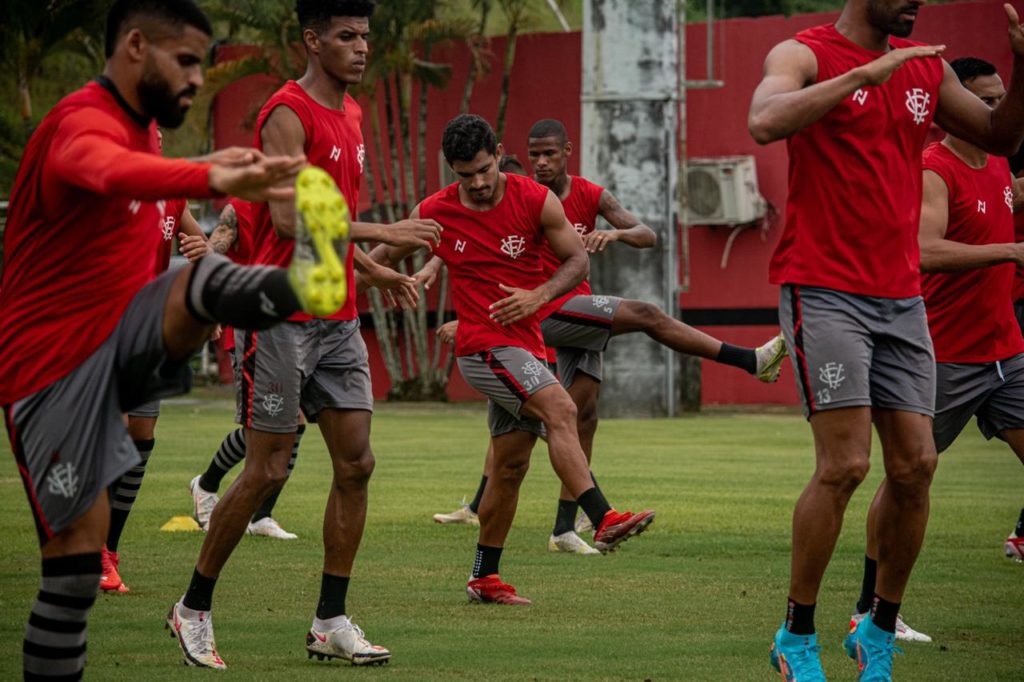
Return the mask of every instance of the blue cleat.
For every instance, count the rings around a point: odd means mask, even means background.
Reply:
[[[870,616],[862,619],[855,629],[851,630],[844,642],[844,646],[850,658],[856,661],[859,673],[858,682],[892,682],[893,654],[902,651],[894,645],[895,635],[882,630],[873,624]]]
[[[770,663],[786,682],[825,682],[826,680],[819,658],[820,648],[817,644],[816,634],[806,635],[795,635],[787,631],[784,625],[779,628],[775,636],[770,652]]]

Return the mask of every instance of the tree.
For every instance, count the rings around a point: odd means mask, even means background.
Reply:
[[[530,0],[497,0],[506,18],[508,25],[502,75],[501,88],[495,132],[499,142],[503,139],[509,94],[511,74],[515,59],[516,45],[518,34],[532,17],[530,10]]]

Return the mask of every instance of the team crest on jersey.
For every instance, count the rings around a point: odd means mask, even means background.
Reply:
[[[78,491],[79,479],[72,462],[57,463],[51,467],[46,480],[48,490],[51,494],[70,499],[74,497]]]
[[[168,241],[172,239],[175,231],[175,226],[176,220],[174,216],[165,216],[163,220],[162,229],[162,233],[164,241]]]
[[[364,174],[365,166],[366,151],[365,144],[360,143],[357,148],[357,159],[359,163],[360,167],[360,174]]]
[[[907,108],[913,116],[915,124],[922,125],[926,120],[927,116],[931,113],[929,109],[931,95],[920,88],[914,88],[906,91],[906,104]]]
[[[1008,208],[1012,211],[1013,207],[1013,203],[1014,197],[1012,188],[1009,186],[1004,187],[1004,200]]]
[[[509,235],[502,240],[501,245],[501,251],[515,260],[526,251],[525,240],[522,236],[516,235]]]
[[[578,234],[582,237],[587,234],[587,226],[581,223],[575,223],[574,227]]]

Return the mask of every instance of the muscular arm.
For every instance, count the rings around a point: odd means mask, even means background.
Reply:
[[[269,115],[260,131],[260,137],[264,153],[268,155],[281,155],[298,156],[304,154],[305,132],[300,119],[294,111],[285,106],[278,106]],[[294,201],[268,201],[271,219],[277,235],[282,238],[294,238],[296,219]]]
[[[948,188],[940,176],[933,171],[924,170],[922,207],[919,234],[922,272],[945,272],[978,269],[1009,262],[1022,262],[1021,246],[1016,244],[1000,244],[972,245],[945,239],[948,227],[949,197]]]
[[[549,191],[545,201],[541,216],[541,225],[544,235],[556,256],[562,263],[549,280],[537,288],[543,298],[542,303],[546,303],[555,298],[570,291],[589,275],[589,259],[576,231],[566,218],[562,204],[553,193]]]
[[[218,222],[209,239],[210,246],[213,251],[220,254],[226,254],[237,239],[238,231],[238,223],[237,214],[233,205],[226,204],[219,217]]]
[[[637,249],[650,248],[656,245],[657,241],[656,233],[633,214],[622,206],[611,192],[606,189],[601,193],[598,212],[614,229],[612,239],[621,242]]]

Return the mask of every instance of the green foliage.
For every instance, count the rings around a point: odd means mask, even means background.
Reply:
[[[365,532],[348,596],[349,612],[371,641],[391,648],[395,659],[382,669],[356,670],[344,664],[308,661],[302,646],[316,603],[322,567],[321,523],[332,469],[317,427],[308,428],[294,474],[284,489],[274,515],[300,538],[289,542],[244,536],[220,577],[214,600],[216,639],[232,680],[472,681],[650,680],[757,682],[769,681],[768,644],[784,615],[789,567],[790,521],[794,502],[813,471],[811,430],[799,415],[711,415],[675,420],[604,420],[596,439],[595,472],[612,503],[628,508],[649,506],[659,513],[651,530],[608,557],[556,556],[545,551],[559,488],[541,442],[536,446],[502,562],[502,577],[536,602],[529,609],[468,605],[463,587],[472,564],[478,529],[435,525],[429,515],[453,509],[476,489],[487,444],[485,407],[479,404],[459,407],[377,405],[372,440],[376,459]],[[1002,441],[985,442],[970,426],[941,460],[932,491],[932,520],[902,609],[911,625],[936,637],[934,644],[905,644],[895,666],[899,680],[1020,680],[1020,590],[1024,567],[1002,557],[1001,544],[1020,512],[1020,465]],[[88,680],[208,679],[212,673],[183,669],[177,645],[162,627],[167,608],[185,592],[204,534],[158,532],[171,516],[191,513],[187,482],[202,470],[232,424],[233,401],[222,392],[218,401],[163,406],[154,455],[121,544],[121,572],[132,592],[100,597],[90,614]],[[39,564],[35,533],[15,464],[5,438],[0,446],[0,515],[4,520],[4,551],[0,557],[0,630],[10,654],[0,658],[0,680],[20,676],[19,640],[38,585]],[[828,679],[854,680],[857,672],[839,645],[860,587],[865,512],[883,472],[876,442],[873,471],[851,502],[816,614]]]

